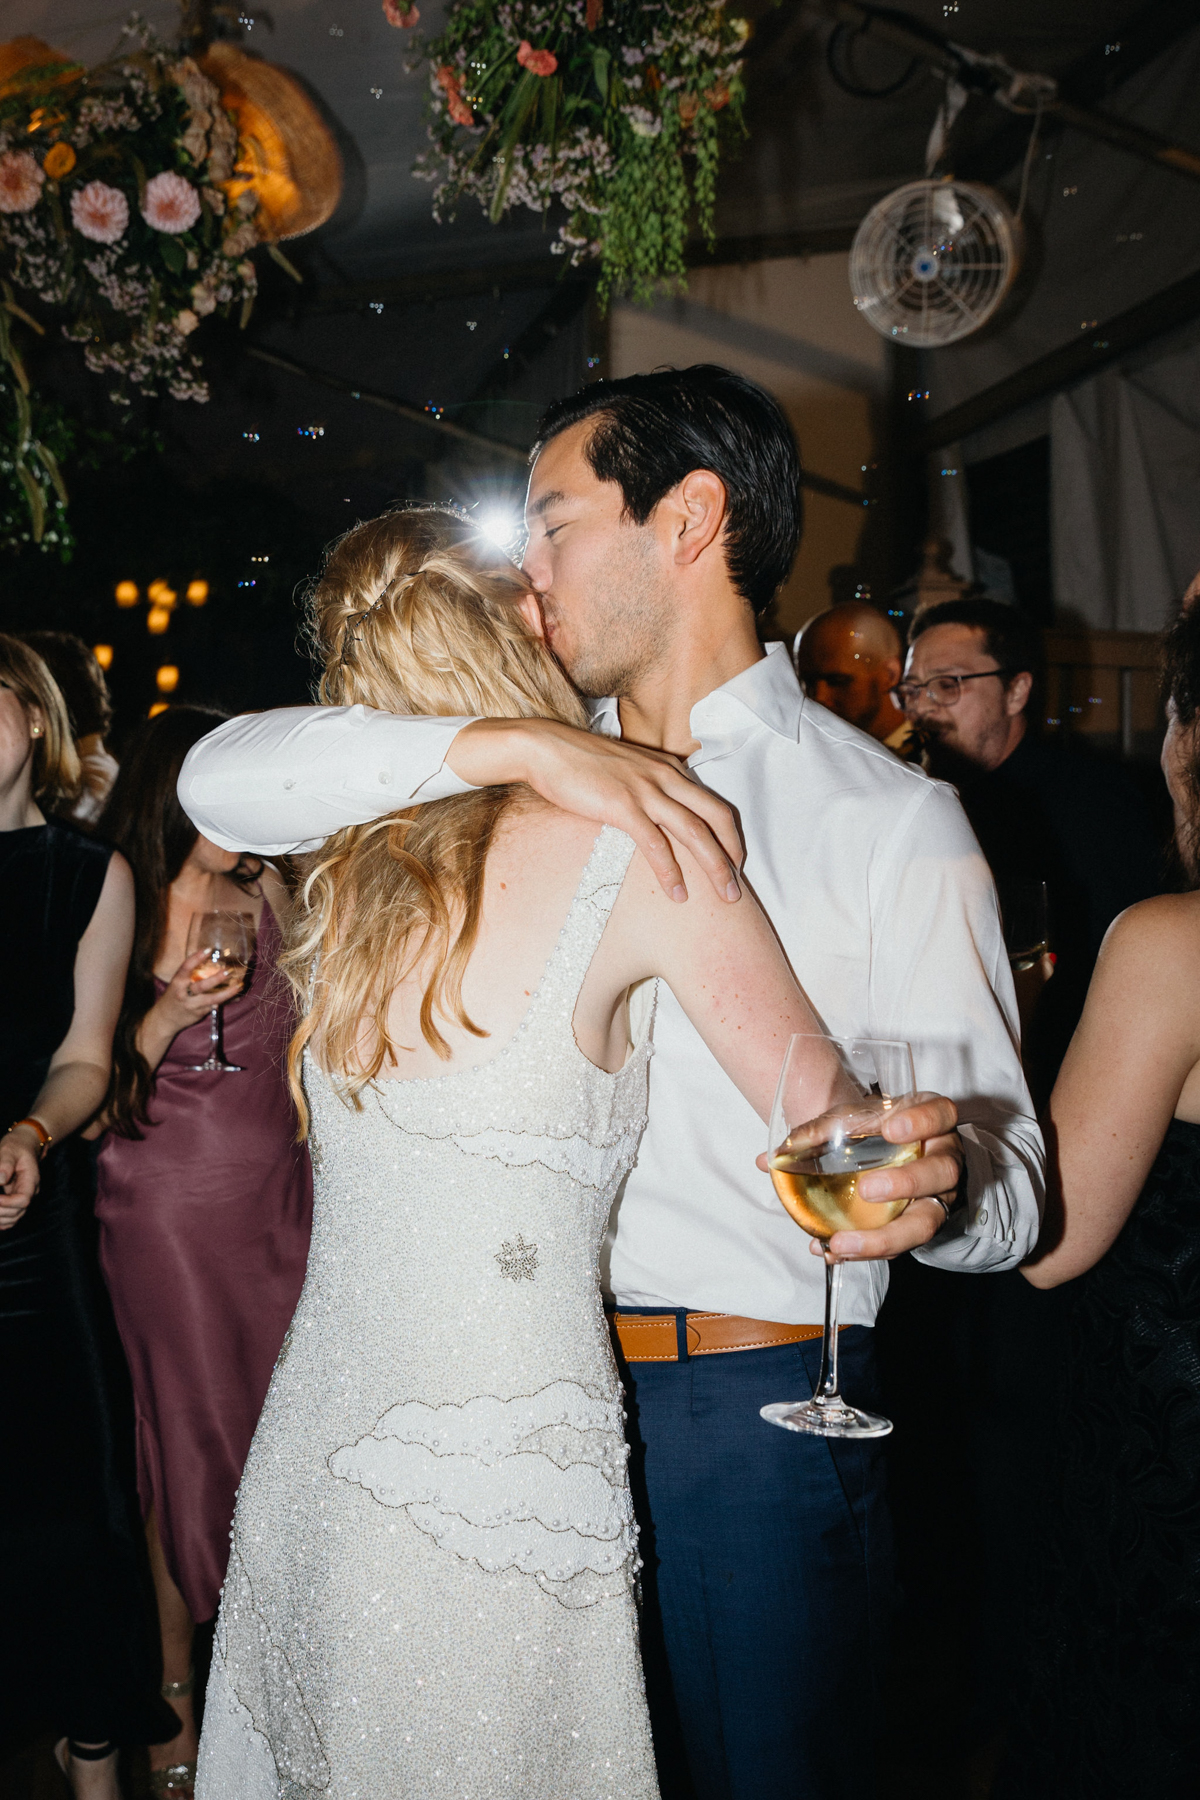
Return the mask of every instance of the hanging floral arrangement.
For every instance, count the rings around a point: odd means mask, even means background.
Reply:
[[[566,210],[553,250],[574,262],[599,261],[601,302],[624,292],[645,303],[685,276],[685,247],[693,220],[711,243],[719,154],[728,141],[744,135],[742,59],[751,26],[713,3],[635,3],[625,0],[457,0],[440,37],[418,45],[419,59],[429,63],[431,151],[418,160],[417,173],[436,182],[434,216],[447,217],[464,194],[478,198],[494,221],[515,205],[545,213],[556,201]],[[383,0],[385,15],[397,26],[414,23],[416,10]]]
[[[215,86],[190,59],[158,43],[138,21],[126,29],[128,50],[91,71],[59,60],[24,68],[0,96],[0,261],[24,301],[65,314],[61,329],[81,345],[88,369],[112,380],[111,398],[128,405],[131,390],[189,400],[208,399],[207,383],[189,338],[204,317],[218,311],[248,316],[258,284],[249,253],[259,241],[254,219],[258,196],[249,188],[231,205],[226,196],[238,152],[238,134]]]

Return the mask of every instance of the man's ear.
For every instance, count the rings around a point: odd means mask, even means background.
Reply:
[[[545,636],[544,622],[540,600],[537,594],[531,590],[525,594],[517,604],[518,609],[534,634],[540,639],[544,640]]]
[[[668,498],[674,501],[673,536],[673,553],[676,564],[691,565],[721,537],[727,517],[727,495],[724,483],[713,471],[699,469],[690,472]]]
[[[1007,713],[1011,718],[1024,711],[1029,699],[1033,683],[1032,673],[1022,672],[1014,676],[1006,691],[1005,700]]]

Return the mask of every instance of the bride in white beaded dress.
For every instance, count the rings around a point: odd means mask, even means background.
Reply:
[[[654,977],[664,978],[716,1056],[765,1118],[789,1033],[816,1027],[768,926],[752,900],[722,904],[680,849],[692,899],[672,905],[629,838],[555,809],[522,790],[486,788],[337,833],[314,858],[292,929],[289,967],[305,1012],[292,1055],[310,1125],[316,1184],[312,1249],[305,1288],[277,1365],[240,1488],[214,1651],[196,1789],[198,1800],[496,1800],[656,1800],[658,1791],[637,1646],[635,1528],[628,1489],[620,1389],[599,1294],[598,1257],[611,1202],[634,1159],[646,1114]],[[359,525],[334,549],[312,603],[327,701],[410,712],[586,721],[583,708],[542,641],[538,605],[519,573],[448,511],[424,507]]]

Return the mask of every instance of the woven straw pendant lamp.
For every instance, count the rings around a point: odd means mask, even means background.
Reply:
[[[24,85],[22,78],[26,70],[61,65],[73,72],[67,77],[47,77],[46,86],[56,85],[64,79],[74,80],[79,72],[78,68],[64,52],[54,49],[39,38],[32,36],[21,36],[0,44],[0,99],[6,98]]]
[[[245,53],[233,43],[217,40],[197,60],[202,71],[220,90],[223,105],[235,116],[239,137],[238,159],[232,179],[222,185],[231,201],[250,188],[260,201],[253,218],[260,238],[272,242],[298,237],[322,225],[335,211],[342,189],[342,160],[330,131],[300,84],[282,69]]]

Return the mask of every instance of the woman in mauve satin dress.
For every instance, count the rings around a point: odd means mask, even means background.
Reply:
[[[114,1088],[100,1150],[97,1206],[102,1264],[132,1376],[136,1408],[139,1491],[144,1512],[163,1640],[164,1692],[182,1718],[178,1738],[151,1750],[151,1792],[187,1797],[192,1793],[197,1743],[192,1690],[192,1628],[217,1613],[236,1490],[275,1360],[304,1282],[311,1218],[311,1172],[282,1069],[294,1018],[285,986],[274,970],[280,938],[275,913],[287,900],[282,880],[270,866],[250,865],[200,836],[180,808],[174,789],[184,755],[222,716],[201,708],[172,707],[146,725],[127,753],[97,833],[120,847],[135,870],[138,923],[127,994],[114,1049]],[[257,946],[244,993],[241,975],[197,978],[205,952],[185,953],[191,915],[215,910],[249,913],[257,926]],[[224,1056],[240,1073],[199,1071],[209,1052],[209,1011],[222,1003]]]

